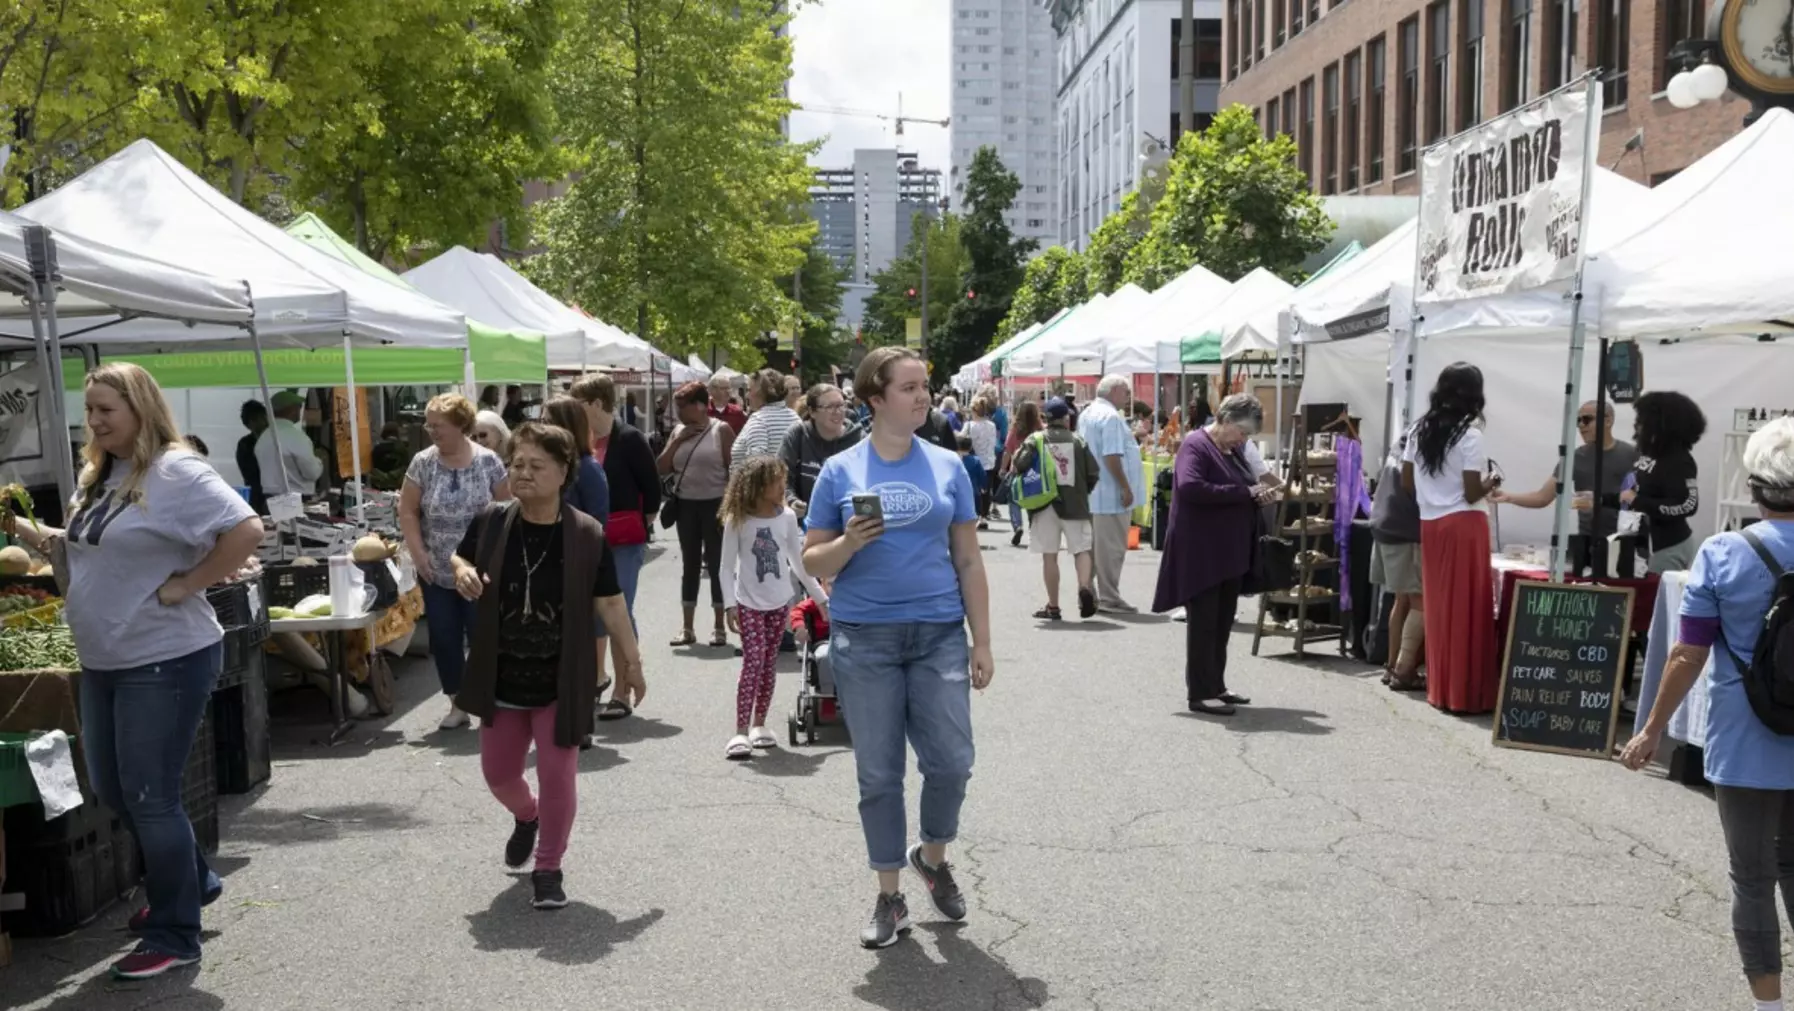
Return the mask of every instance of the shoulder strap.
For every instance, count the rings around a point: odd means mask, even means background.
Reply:
[[[1777,580],[1787,572],[1786,567],[1781,564],[1769,550],[1763,541],[1751,528],[1747,527],[1740,531],[1743,538],[1769,570],[1773,579]]]
[[[707,421],[706,427],[693,442],[685,462],[680,468],[679,472],[674,481],[673,491],[676,495],[681,487],[684,474],[689,468],[702,442],[709,437],[712,429],[719,423],[712,419]]]

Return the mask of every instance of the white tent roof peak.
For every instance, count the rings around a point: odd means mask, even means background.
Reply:
[[[418,293],[400,289],[314,248],[234,203],[149,140],[138,140],[52,193],[19,209],[22,216],[142,256],[221,276],[246,278],[254,299],[256,330],[269,343],[310,346],[341,343],[345,334],[366,344],[391,343],[415,346],[466,347],[465,316]],[[91,335],[95,342],[157,345],[233,338],[241,335],[134,319]]]

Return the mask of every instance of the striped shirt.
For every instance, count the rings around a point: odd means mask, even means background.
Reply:
[[[752,456],[779,456],[787,433],[801,421],[795,412],[781,402],[765,405],[751,415],[736,437],[731,454],[731,467],[738,466]]]

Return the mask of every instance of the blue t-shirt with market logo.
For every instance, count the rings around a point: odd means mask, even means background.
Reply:
[[[910,451],[897,462],[880,459],[869,438],[827,459],[816,481],[809,506],[809,524],[812,529],[842,531],[853,515],[853,495],[878,493],[884,516],[884,534],[857,553],[836,577],[830,600],[831,618],[854,623],[961,622],[966,614],[950,549],[950,527],[977,519],[974,488],[957,454],[912,436]]]

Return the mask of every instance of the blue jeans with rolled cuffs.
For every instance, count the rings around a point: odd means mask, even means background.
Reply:
[[[859,809],[871,867],[882,872],[904,868],[908,843],[904,789],[908,745],[913,746],[923,781],[920,804],[920,839],[926,843],[949,843],[957,836],[961,808],[974,761],[970,706],[969,649],[964,623],[856,623],[835,619],[831,624],[829,651],[837,695],[853,742],[860,796]]]
[[[185,958],[200,956],[201,900],[223,888],[196,842],[193,827],[182,804],[182,783],[186,764],[222,666],[222,644],[214,644],[189,655],[130,669],[103,671],[83,669],[80,684],[81,741],[91,782],[100,800],[121,818],[143,851],[148,918],[139,936],[144,944],[162,954]]]
[[[424,603],[430,650],[444,694],[452,698],[459,694],[465,669],[470,638],[477,618],[477,602],[465,600],[456,589],[428,583],[420,583]]]

